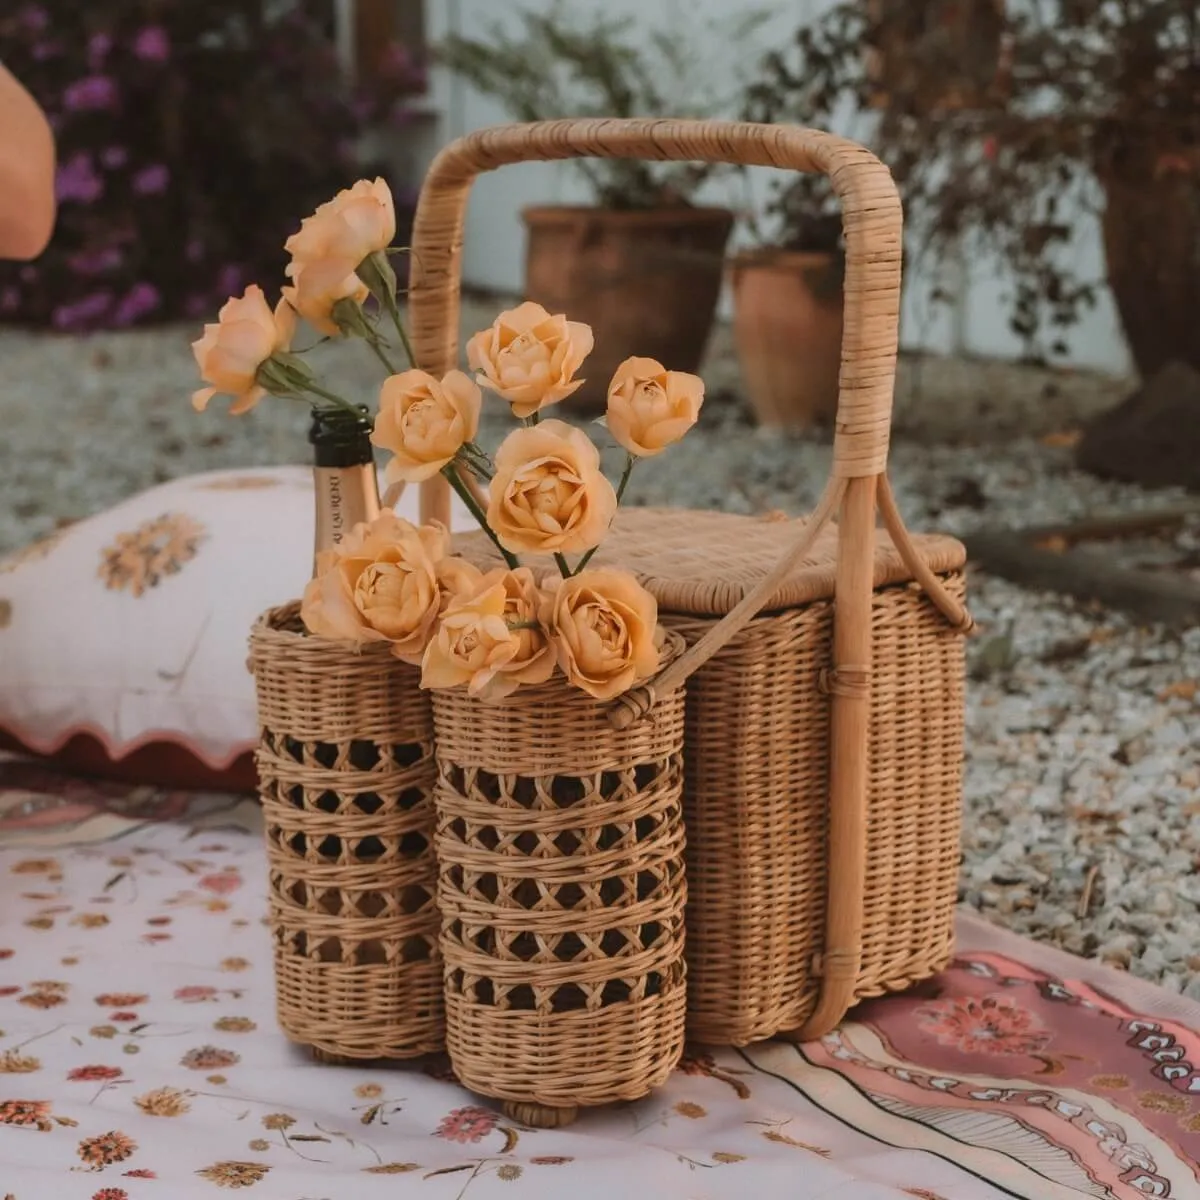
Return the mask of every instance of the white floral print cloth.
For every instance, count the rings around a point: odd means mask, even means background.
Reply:
[[[214,1200],[234,1190],[256,1200],[616,1200],[637,1195],[658,1200],[892,1200],[971,1200],[1200,1195],[1195,1166],[1200,1143],[1200,1045],[1192,1012],[1138,1013],[1080,978],[1072,983],[1003,953],[965,948],[952,970],[914,995],[873,1004],[834,1036],[804,1048],[771,1043],[744,1051],[693,1049],[667,1086],[643,1102],[587,1113],[568,1130],[539,1132],[508,1121],[495,1105],[458,1087],[444,1059],[393,1069],[318,1066],[275,1027],[263,855],[254,804],[237,798],[100,788],[50,775],[44,767],[0,759],[0,1198],[11,1200]]]

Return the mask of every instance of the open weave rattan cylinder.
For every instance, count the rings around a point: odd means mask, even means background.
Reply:
[[[562,1125],[580,1108],[639,1098],[664,1081],[683,1053],[685,1016],[684,919],[684,833],[681,813],[683,692],[666,694],[643,722],[621,733],[611,729],[601,705],[557,675],[546,684],[522,690],[498,705],[484,704],[459,691],[433,693],[438,760],[437,839],[448,1049],[459,1080],[482,1095],[504,1100],[511,1116],[535,1125]],[[671,649],[682,649],[681,640],[670,634]]]
[[[295,604],[265,613],[252,632],[250,665],[256,680],[261,736],[257,759],[266,830],[278,1017],[285,1034],[327,1059],[403,1059],[442,1049],[444,1028],[433,839],[435,766],[431,709],[415,669],[400,662],[383,646],[367,646],[360,652],[304,633]]]

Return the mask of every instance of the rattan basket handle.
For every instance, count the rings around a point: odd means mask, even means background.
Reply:
[[[507,164],[584,157],[692,160],[778,167],[827,174],[842,204],[846,243],[845,310],[840,391],[834,450],[834,475],[844,478],[878,475],[886,466],[898,338],[901,273],[902,209],[889,169],[863,147],[833,135],[797,127],[732,122],[661,119],[578,119],[502,126],[474,132],[444,147],[431,165],[420,194],[413,230],[409,306],[412,341],[419,366],[437,375],[454,367],[458,361],[461,261],[467,197],[475,176]],[[437,476],[422,486],[423,509],[446,520],[450,503],[446,482]]]
[[[468,192],[476,175],[507,164],[586,157],[692,160],[778,167],[826,174],[842,205],[846,250],[842,360],[831,479],[797,546],[738,605],[650,684],[625,695],[609,712],[614,724],[626,725],[701,666],[758,614],[835,514],[839,519],[832,668],[825,681],[831,696],[831,754],[828,853],[831,880],[820,1000],[802,1034],[819,1037],[840,1020],[853,996],[860,961],[865,872],[867,764],[870,697],[875,522],[881,514],[906,565],[951,622],[966,630],[971,619],[941,586],[916,551],[896,508],[885,475],[897,358],[901,284],[902,207],[888,168],[863,147],[841,138],[804,128],[715,121],[586,119],[503,126],[474,132],[444,147],[430,167],[417,206],[412,243],[409,312],[418,365],[437,375],[457,366],[462,249]],[[437,477],[421,485],[421,517],[450,523],[447,481]]]

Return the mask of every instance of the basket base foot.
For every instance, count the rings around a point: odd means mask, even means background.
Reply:
[[[345,1066],[354,1065],[355,1060],[343,1055],[334,1053],[315,1047],[309,1047],[309,1052],[313,1060],[321,1064],[337,1066]]]
[[[579,1111],[577,1106],[557,1107],[528,1102],[507,1101],[503,1102],[503,1113],[512,1120],[535,1128],[550,1129],[562,1128],[572,1123],[577,1119]]]

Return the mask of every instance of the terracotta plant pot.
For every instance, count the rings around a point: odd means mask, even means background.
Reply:
[[[604,406],[608,383],[620,362],[633,355],[656,358],[670,369],[695,373],[700,364],[712,325],[722,279],[724,249],[733,224],[733,213],[721,208],[683,207],[626,211],[584,207],[536,207],[522,212],[527,227],[526,296],[549,309],[592,326],[596,345],[584,372],[587,382],[568,402],[578,411],[600,411]]]
[[[832,421],[836,413],[841,352],[843,314],[841,257],[836,253],[767,250],[739,255],[732,263],[731,276],[734,300],[734,336],[743,380],[757,420],[764,426],[785,429],[801,429]]]

